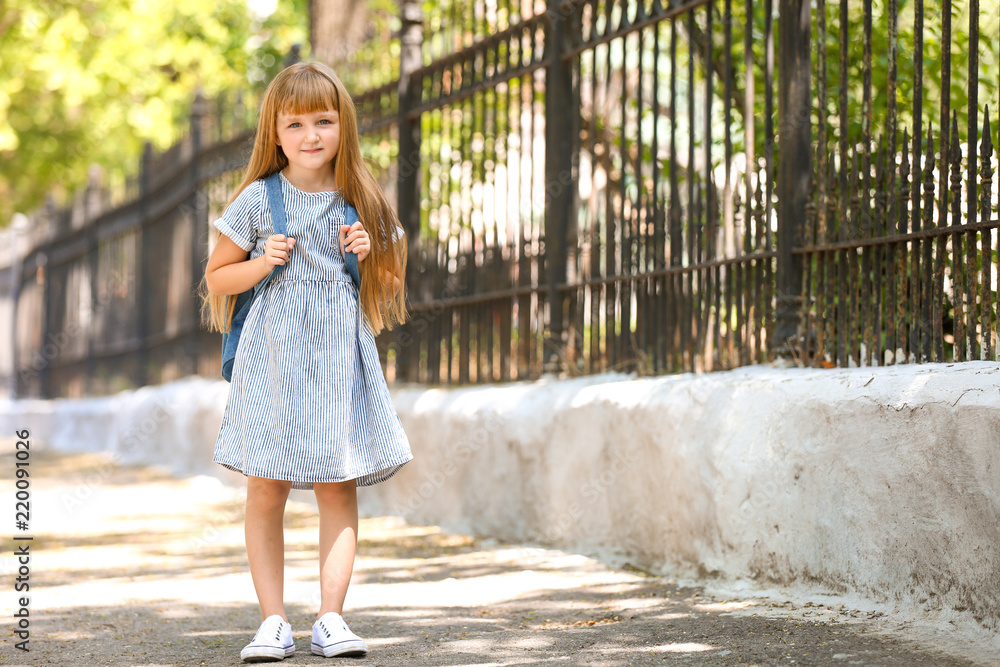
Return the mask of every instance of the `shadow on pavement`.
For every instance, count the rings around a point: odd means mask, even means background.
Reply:
[[[302,502],[291,502],[286,517],[286,601],[298,652],[282,664],[448,665],[655,665],[876,665],[888,667],[973,664],[930,653],[859,623],[844,624],[844,611],[826,607],[758,607],[753,600],[718,601],[705,597],[701,589],[680,587],[668,579],[610,567],[578,554],[479,540],[389,518],[361,519],[359,550],[345,615],[353,630],[369,642],[367,658],[325,660],[310,653],[310,629],[318,603],[315,509]],[[151,469],[113,466],[105,456],[46,454],[33,459],[30,653],[15,650],[11,624],[5,626],[0,664],[88,666],[235,665],[260,620],[246,566],[240,492],[206,478],[175,479]],[[5,574],[17,570],[8,556]],[[7,597],[12,607],[16,595],[9,588]]]

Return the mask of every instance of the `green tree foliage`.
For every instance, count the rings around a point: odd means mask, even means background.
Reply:
[[[922,89],[924,139],[928,122],[933,125],[935,135],[939,135],[939,118],[942,98],[947,95],[952,109],[957,112],[963,142],[967,129],[970,86],[978,86],[978,115],[980,122],[986,104],[995,118],[1000,82],[1000,0],[981,0],[977,21],[979,30],[977,70],[969,72],[970,35],[970,9],[967,0],[954,0],[950,43],[943,43],[943,24],[940,6],[926,2],[924,15]],[[918,91],[914,87],[915,65],[917,61],[914,5],[912,1],[900,0],[897,21],[897,66],[896,101],[898,126],[914,130],[914,101]],[[860,140],[863,129],[862,101],[864,93],[864,16],[863,3],[851,1],[848,14],[847,87],[850,111],[844,125],[851,140]],[[886,3],[876,1],[873,5],[872,32],[872,109],[873,141],[887,128],[889,77],[889,16]],[[828,3],[827,24],[828,109],[832,115],[836,114],[840,83],[840,62],[839,3]],[[951,58],[950,90],[942,91],[944,54],[947,50]]]
[[[255,17],[245,0],[174,0],[170,2],[133,2],[129,0],[7,0],[0,4],[0,225],[6,225],[14,211],[28,212],[42,203],[48,192],[59,198],[82,187],[90,164],[101,164],[112,183],[122,182],[127,174],[134,173],[144,141],[151,141],[156,149],[166,149],[184,134],[194,93],[200,88],[209,99],[241,91],[252,95],[281,67],[292,43],[305,41],[307,18],[303,0],[282,1],[268,18]]]
[[[966,140],[970,84],[977,87],[980,125],[984,106],[990,105],[991,118],[995,118],[1000,91],[1000,0],[981,0],[977,20],[979,33],[977,70],[969,73],[970,11],[968,0],[952,0],[951,42],[943,44],[941,7],[925,2],[922,61],[922,121],[925,141],[927,123],[933,124],[935,137],[940,136],[939,120],[942,97],[947,94],[951,109],[957,113],[962,142]],[[841,81],[841,2],[829,0],[825,2],[826,31],[820,36],[818,10],[814,2],[811,19],[812,42],[811,47],[813,105],[811,123],[818,123],[820,79],[819,50],[823,44],[826,54],[826,94],[823,101],[828,113],[830,151],[835,149],[841,131],[851,144],[861,141],[863,133],[865,3],[860,0],[848,0],[846,68],[847,113],[842,119],[838,110]],[[758,157],[765,151],[765,105],[766,23],[771,21],[774,43],[774,73],[772,107],[773,130],[778,133],[780,120],[777,97],[780,66],[778,4],[775,0],[771,17],[766,16],[763,2],[754,2],[751,21],[754,98],[755,152]],[[913,135],[914,119],[916,44],[914,3],[910,0],[897,0],[896,33],[896,120],[899,142],[904,127]],[[872,1],[871,130],[873,144],[888,131],[890,61],[888,2],[876,0]],[[744,99],[747,76],[743,66],[745,27],[748,23],[744,2],[733,0],[733,66],[732,127],[735,150],[743,150]],[[705,10],[698,10],[692,36],[685,17],[678,20],[679,38],[677,70],[679,91],[688,91],[687,58],[696,58],[695,79],[691,86],[695,95],[703,95],[705,46]],[[725,79],[722,2],[713,5],[714,26],[712,40],[713,81],[715,101],[713,108],[713,139],[720,142],[724,128],[723,104]],[[669,21],[661,24],[660,72],[665,81],[669,74]],[[951,55],[949,91],[942,91],[945,48]],[[700,116],[695,130],[696,144],[700,144]],[[651,67],[652,47],[648,56],[644,54],[645,67]]]
[[[594,132],[598,142],[613,148],[604,158],[611,173],[622,169],[622,155],[632,155],[641,148],[644,162],[653,162],[651,139],[655,125],[661,138],[670,136],[670,69],[676,75],[675,129],[680,142],[678,162],[659,161],[664,175],[675,165],[685,172],[689,140],[703,155],[705,136],[705,84],[710,66],[712,85],[711,129],[713,166],[724,161],[726,62],[731,63],[730,126],[734,152],[745,151],[745,125],[754,123],[754,152],[758,161],[767,152],[765,127],[769,100],[771,127],[777,141],[781,121],[778,99],[780,64],[779,2],[773,1],[771,16],[765,15],[765,2],[753,2],[748,17],[745,2],[732,0],[732,41],[727,62],[725,3],[719,0],[663,22],[645,32],[641,44],[636,35],[600,46],[580,60],[581,80],[587,82],[596,70],[598,90],[607,85],[621,87],[621,79],[614,80],[614,72],[658,72],[658,80],[645,79],[644,106],[639,110],[642,136],[628,125],[623,133],[620,109],[614,105],[585,112],[585,132]],[[1000,96],[1000,0],[981,0],[976,22],[979,33],[975,70],[969,68],[971,8],[967,0],[952,0],[951,40],[944,42],[941,8],[925,2],[922,59],[922,118],[914,119],[916,44],[915,4],[910,0],[897,0],[895,119],[899,152],[905,127],[912,137],[915,123],[920,122],[926,146],[928,124],[933,124],[936,150],[940,150],[940,108],[945,95],[957,116],[961,142],[967,142],[970,86],[978,88],[977,125],[981,127],[984,109],[988,104],[995,133]],[[827,146],[814,149],[836,154],[841,133],[852,147],[863,139],[865,3],[860,0],[846,1],[846,113],[840,114],[841,60],[841,1],[825,1],[825,31],[821,35],[818,3],[813,3],[811,21],[812,106],[808,118],[817,139],[821,104],[827,109]],[[886,0],[872,1],[871,138],[874,146],[889,130],[889,14]],[[773,36],[773,85],[770,101],[765,88],[768,24]],[[744,106],[747,85],[753,85],[753,117],[747,120]],[[751,73],[744,68],[746,29],[751,30]],[[825,50],[825,95],[820,99],[820,46]],[[660,105],[658,117],[649,101],[651,84],[658,87]],[[951,53],[949,90],[944,91],[944,53]],[[677,58],[671,61],[670,42],[674,29],[677,34]],[[621,20],[619,2],[609,16],[612,26]],[[604,30],[603,3],[597,8],[598,28]],[[624,102],[631,112],[638,106],[634,95]],[[712,13],[711,41],[708,36],[708,10]],[[687,117],[692,104],[695,110],[693,127]],[[658,51],[652,36],[659,30]],[[627,169],[622,174],[628,184],[630,176]]]

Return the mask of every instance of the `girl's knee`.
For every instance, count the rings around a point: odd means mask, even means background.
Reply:
[[[337,502],[341,502],[345,499],[350,499],[356,497],[356,480],[352,479],[344,482],[330,483],[314,483],[314,491],[316,495],[317,502],[321,503],[326,499]]]
[[[292,484],[290,481],[278,480],[249,476],[247,479],[247,499],[255,502],[276,503],[283,503],[287,500]]]

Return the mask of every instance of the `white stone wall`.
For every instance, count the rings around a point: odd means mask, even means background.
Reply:
[[[807,584],[912,608],[970,613],[984,628],[1000,631],[1000,364],[978,363],[841,370],[778,370],[760,366],[726,373],[646,379],[613,376],[456,390],[398,390],[393,394],[416,455],[394,482],[364,493],[364,509],[370,513],[399,513],[413,520],[513,540],[529,540],[572,550],[626,554],[633,564],[682,576],[753,580],[757,585]]]
[[[615,375],[458,389],[394,388],[393,397],[416,458],[388,482],[358,491],[363,514],[401,514],[410,520],[507,540],[530,541],[582,552],[625,555],[637,566],[681,576],[752,582],[754,586],[802,585],[851,594],[913,611],[945,611],[973,618],[983,628],[1000,631],[1000,363],[976,363],[837,370],[779,370],[760,366],[731,372],[644,379]],[[194,378],[106,398],[77,401],[0,401],[0,423],[6,433],[29,427],[36,441],[61,450],[112,450],[120,460],[166,465],[179,474],[212,473],[239,484],[241,478],[209,463],[228,389],[227,383]]]

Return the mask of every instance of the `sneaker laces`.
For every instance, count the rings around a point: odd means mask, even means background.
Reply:
[[[276,630],[275,641],[280,642],[284,622],[279,620]],[[255,634],[253,641],[256,642],[261,636],[264,630],[263,623],[262,625]]]

